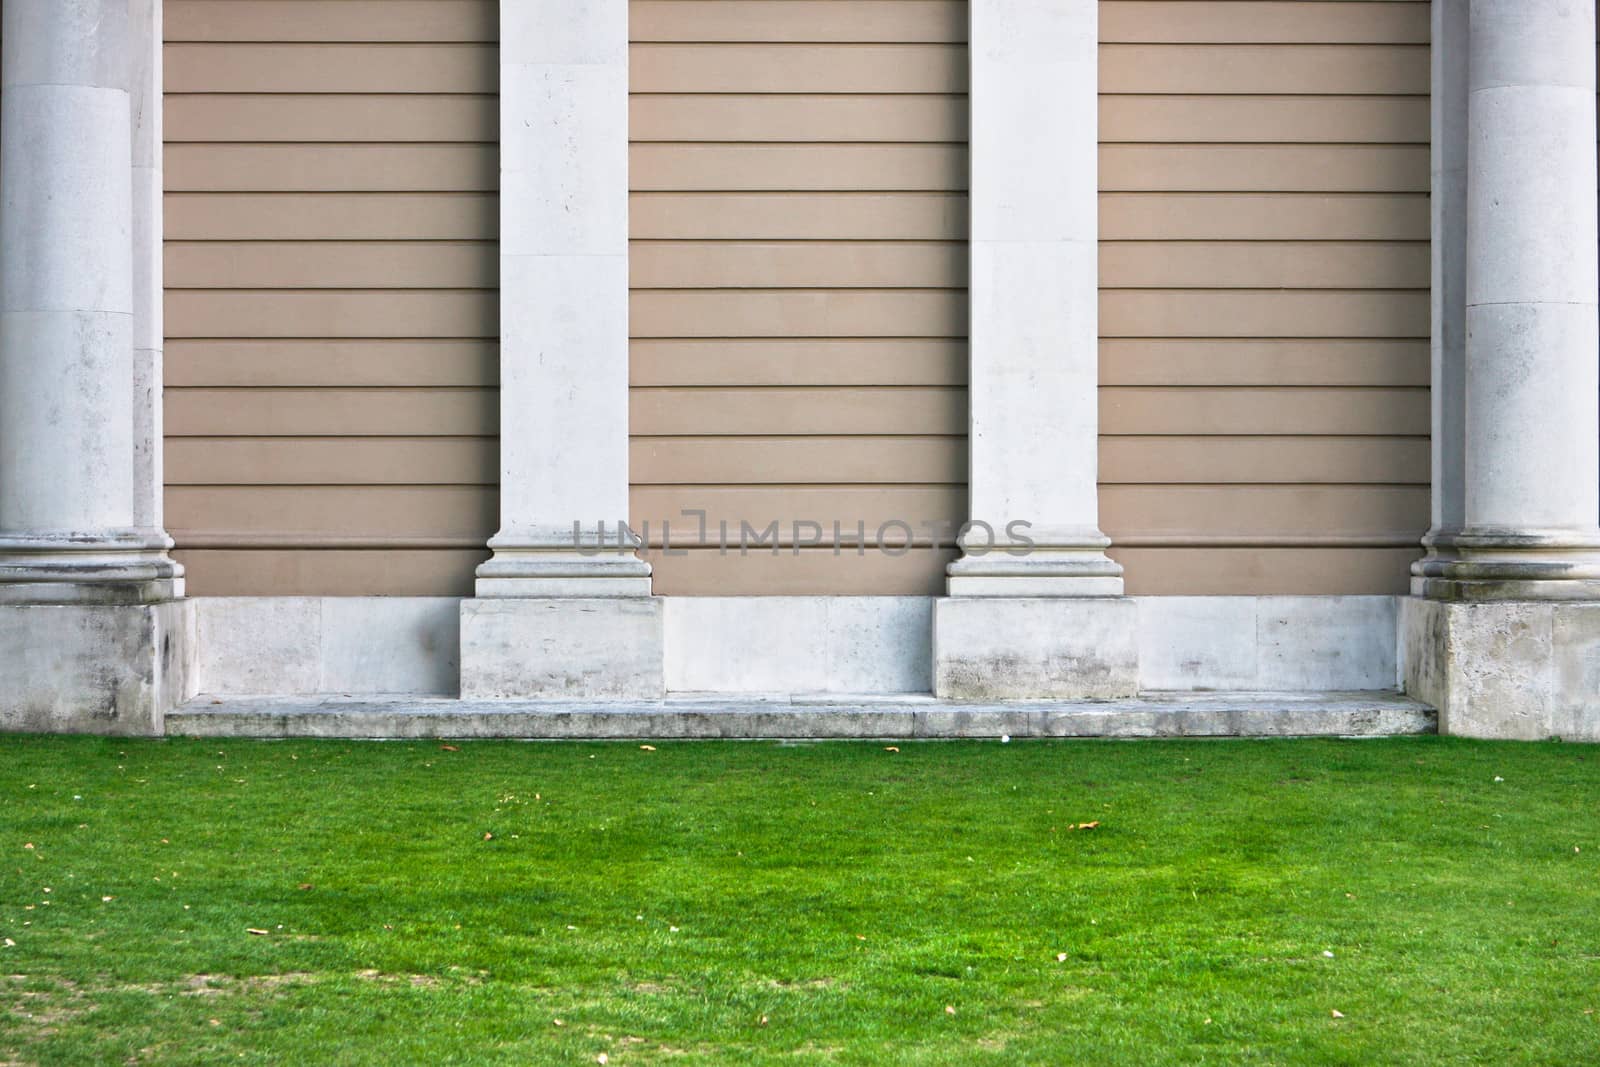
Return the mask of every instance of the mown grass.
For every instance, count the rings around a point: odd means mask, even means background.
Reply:
[[[779,745],[764,743],[598,744],[137,741],[8,737],[0,746],[0,1063],[597,1063],[932,1063],[1600,1063],[1600,749],[1558,745],[1495,745],[1426,738],[1355,742],[941,743]]]

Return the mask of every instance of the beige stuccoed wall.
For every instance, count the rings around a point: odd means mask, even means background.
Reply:
[[[635,2],[631,14],[631,507],[636,526],[648,520],[656,544],[666,519],[683,556],[653,556],[657,594],[930,594],[940,592],[956,526],[966,517],[966,2]],[[759,531],[777,518],[787,543],[794,519],[822,523],[821,545],[832,546],[834,519],[848,538],[863,520],[870,544],[886,519],[911,523],[922,542],[902,556],[816,548],[725,554],[697,545],[696,520],[680,517],[682,509],[704,509],[713,546],[723,518],[736,539],[742,519]],[[950,523],[936,544],[926,519]]]
[[[1133,594],[1400,593],[1428,520],[1429,6],[1426,2],[1128,2],[1101,2],[1101,520]]]
[[[167,521],[194,595],[465,595],[497,520],[497,10],[494,1],[293,3],[282,0],[167,0],[166,7],[166,484]]]
[[[168,0],[167,517],[196,594],[463,595],[496,522],[495,4],[490,0],[297,4],[280,0]],[[1101,519],[1134,594],[1398,593],[1427,517],[1427,3],[1272,0],[1210,4],[1103,0],[1101,20]],[[658,527],[691,506],[761,527],[772,518],[958,520],[965,516],[965,17],[960,0],[770,3],[753,0],[636,0],[631,4],[632,518]],[[900,557],[827,551],[653,557],[658,594],[938,594],[949,547],[926,546]]]

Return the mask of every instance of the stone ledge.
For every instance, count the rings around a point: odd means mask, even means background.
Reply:
[[[1368,737],[1435,732],[1433,708],[1393,692],[1349,693],[1147,694],[1136,699],[1102,702],[949,703],[929,697],[873,698],[670,698],[664,701],[591,703],[480,701],[410,698],[223,698],[203,695],[166,715],[168,735],[214,737],[393,739],[426,738],[619,739],[721,738],[730,739],[874,739],[1038,737],[1071,738],[1243,737]]]

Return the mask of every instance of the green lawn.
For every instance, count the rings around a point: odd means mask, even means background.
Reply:
[[[1494,745],[1425,738],[1351,742],[937,743],[758,743],[608,744],[121,741],[9,737],[0,750],[0,1063],[592,1063],[942,1063],[1597,1063],[1600,1052],[1600,749],[1557,745]]]

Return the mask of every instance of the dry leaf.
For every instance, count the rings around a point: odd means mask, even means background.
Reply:
[[[557,1027],[562,1027],[565,1025],[562,1019],[557,1018],[552,1020],[553,1025]]]
[[[110,902],[114,900],[114,897],[110,895],[101,896],[102,902]]]
[[[268,930],[256,928],[247,928],[247,934],[258,936],[266,936],[269,932]]]
[[[213,1018],[208,1020],[209,1024],[214,1027],[219,1027],[221,1024],[220,1019]]]
[[[1343,1013],[1335,1009],[1331,1011],[1331,1017],[1337,1019],[1341,1019],[1345,1017]]]
[[[648,751],[652,752],[656,750],[655,746],[650,745],[646,744],[642,744],[638,747],[644,751]]]
[[[609,1062],[607,1054],[602,1052],[597,1055],[596,1060],[598,1064],[604,1065]]]
[[[446,744],[440,745],[440,750],[454,752],[460,750],[457,746]]]
[[[483,841],[488,841],[493,839],[493,834],[489,832],[485,832],[483,836]]]
[[[15,947],[16,942],[9,938],[5,938],[3,942],[5,948]]]
[[[1068,958],[1068,954],[1063,952],[1064,953],[1058,953],[1055,960],[1059,963],[1063,962]]]
[[[761,1026],[767,1026],[769,1021],[768,1016],[764,1015],[760,1017],[759,1024]]]
[[[944,1009],[945,1013],[952,1016],[956,1014],[955,1006],[947,1004]]]
[[[31,842],[26,842],[23,847],[26,850],[35,850],[35,845]]]
[[[886,746],[884,750],[891,753],[899,753],[900,749],[895,746]]]

